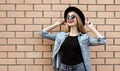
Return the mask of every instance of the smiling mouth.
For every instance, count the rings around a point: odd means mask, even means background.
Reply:
[[[75,21],[69,20],[68,23],[73,23]]]

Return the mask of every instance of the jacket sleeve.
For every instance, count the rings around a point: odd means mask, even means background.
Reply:
[[[48,31],[43,31],[43,30],[39,32],[39,35],[43,37],[54,41],[56,37],[56,34],[50,33],[46,32]]]
[[[105,37],[101,38],[94,38],[89,35],[89,45],[91,46],[102,45],[106,44],[106,38]]]

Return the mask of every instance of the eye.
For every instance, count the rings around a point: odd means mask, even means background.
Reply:
[[[68,20],[70,17],[68,14],[66,18]]]
[[[72,19],[76,18],[75,15],[72,15],[71,18]]]

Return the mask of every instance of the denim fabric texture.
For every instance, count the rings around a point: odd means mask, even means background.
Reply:
[[[61,63],[60,71],[85,71],[85,68],[83,62],[82,63],[75,65],[69,66]]]

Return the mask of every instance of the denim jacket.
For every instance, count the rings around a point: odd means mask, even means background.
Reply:
[[[84,59],[84,63],[86,70],[87,71],[93,71],[91,70],[90,57],[90,51],[89,46],[102,45],[104,45],[106,41],[105,38],[94,38],[87,34],[83,34],[81,32],[78,36],[78,39],[82,53],[83,59]],[[64,32],[58,32],[57,34],[49,33],[46,31],[40,31],[39,34],[40,35],[44,37],[55,41],[54,48],[53,52],[52,61],[53,70],[56,71],[60,71],[58,69],[60,68],[61,60],[60,53],[60,49],[61,45],[64,41],[65,39],[68,35],[68,33]]]

